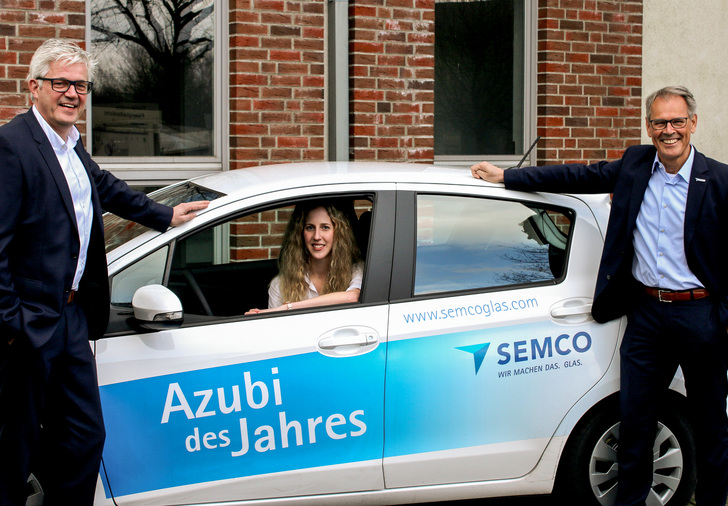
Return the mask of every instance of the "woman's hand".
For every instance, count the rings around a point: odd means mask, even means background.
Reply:
[[[248,315],[264,313],[271,312],[280,311],[288,309],[287,305],[283,305],[278,307],[273,308],[263,309],[253,308],[246,312],[244,315]]]

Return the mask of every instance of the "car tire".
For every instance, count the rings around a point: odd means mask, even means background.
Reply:
[[[619,428],[618,409],[612,405],[610,409],[602,409],[591,416],[578,426],[570,437],[562,457],[554,494],[572,504],[599,506],[612,506],[616,502],[617,484],[617,471],[616,450],[619,439]],[[658,416],[658,434],[655,445],[655,465],[653,485],[646,506],[684,506],[690,502],[696,483],[696,460],[693,432],[685,416],[671,408]]]

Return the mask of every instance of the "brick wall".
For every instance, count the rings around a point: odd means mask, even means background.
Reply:
[[[642,125],[641,90],[642,1],[634,0],[615,2],[591,0],[538,0],[538,134],[543,137],[538,153],[539,164],[567,161],[589,161],[617,158],[628,145],[639,143]],[[325,159],[325,33],[327,0],[230,0],[230,169],[277,162]],[[350,0],[350,155],[353,160],[434,161],[434,0]],[[44,38],[63,37],[83,43],[85,0],[0,0],[0,124],[29,108],[30,102],[24,81],[31,55]]]
[[[5,123],[18,114],[24,112],[30,107],[31,103],[25,80],[27,76],[30,59],[37,48],[44,40],[55,37],[66,38],[77,42],[83,45],[85,33],[85,0],[46,1],[42,0],[0,0],[0,123]],[[84,124],[79,124],[79,129],[84,132]]]
[[[230,258],[231,262],[254,260],[277,259],[280,253],[280,248],[287,225],[294,210],[294,205],[285,207],[254,213],[223,226],[228,226],[230,241]],[[357,221],[363,213],[372,211],[372,202],[365,200],[356,200],[353,204]],[[356,220],[352,220],[352,228],[356,228]]]
[[[230,0],[230,169],[274,163],[325,159],[324,132],[324,79],[325,50],[324,37],[326,0]]]
[[[350,159],[357,160],[433,162],[434,155],[434,0],[350,0],[350,81],[351,85],[350,120]]]
[[[538,19],[538,133],[542,138],[538,152],[538,164],[591,161],[619,158],[626,147],[639,143],[643,121],[641,107],[642,81],[642,0],[609,1],[583,0],[539,0]]]
[[[285,230],[293,210],[293,206],[253,214],[230,223],[230,256],[232,262],[254,260],[274,259],[279,257],[280,247]]]

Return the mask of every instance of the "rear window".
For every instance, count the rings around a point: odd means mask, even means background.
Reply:
[[[417,205],[417,228],[416,269],[414,294],[418,295],[507,286],[558,282],[564,275],[573,212],[569,210],[545,208],[531,203],[459,196],[419,195]]]

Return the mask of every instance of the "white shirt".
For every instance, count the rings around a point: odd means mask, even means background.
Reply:
[[[691,146],[691,154],[677,174],[669,174],[656,156],[652,172],[637,219],[633,240],[635,252],[632,268],[632,272],[636,280],[646,286],[672,290],[682,290],[702,287],[701,283],[688,267],[685,253],[684,238],[685,214],[688,190],[693,164],[695,150]]]
[[[76,222],[79,238],[80,246],[77,265],[71,290],[77,290],[86,265],[87,253],[93,215],[93,209],[91,203],[91,184],[86,170],[74,149],[81,136],[75,126],[71,130],[68,140],[64,141],[45,120],[33,105],[32,110],[51,144],[62,169],[73,201]]]
[[[268,308],[273,308],[281,306],[285,301],[282,300],[280,289],[280,276],[276,276],[272,281],[269,290],[269,297]],[[352,278],[349,286],[346,291],[349,291],[355,289],[361,289],[363,276],[363,263],[359,262],[352,267]],[[308,285],[307,299],[311,299],[319,296],[318,292],[306,274],[305,280]]]

